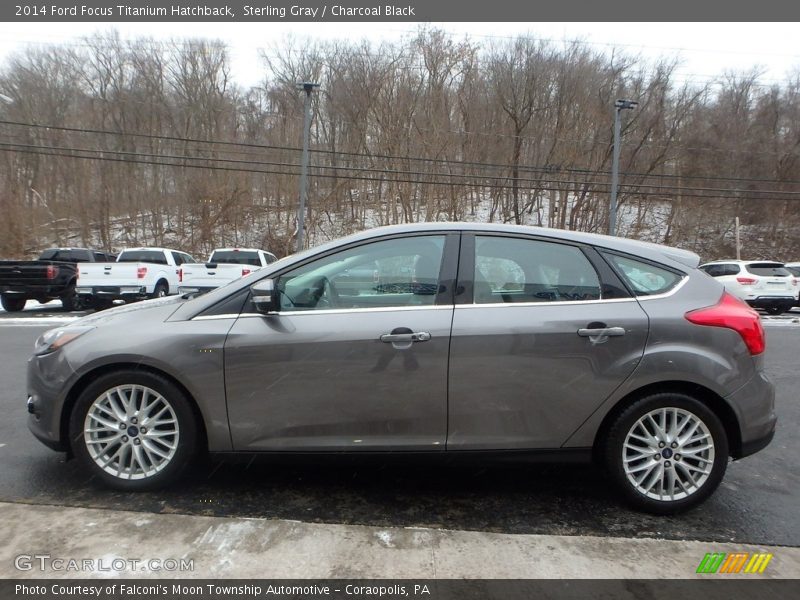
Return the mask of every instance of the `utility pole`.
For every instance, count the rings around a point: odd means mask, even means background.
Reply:
[[[615,110],[612,163],[612,172],[611,191],[609,211],[609,217],[608,234],[614,236],[616,231],[617,199],[619,173],[620,139],[620,111],[626,109],[634,109],[639,102],[621,99],[617,99],[614,104]]]
[[[741,256],[740,233],[740,220],[738,216],[735,219],[735,229],[736,251],[736,261],[741,260]]]
[[[300,184],[299,205],[297,220],[298,224],[297,247],[298,252],[302,250],[304,246],[305,215],[308,192],[308,182],[307,175],[309,160],[309,145],[311,118],[311,95],[313,90],[319,87],[319,83],[303,82],[297,84],[297,88],[305,92],[304,109],[305,113],[304,120],[303,145]]]

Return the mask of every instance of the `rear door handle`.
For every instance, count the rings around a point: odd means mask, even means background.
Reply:
[[[577,331],[578,335],[582,337],[594,337],[603,336],[608,337],[621,336],[625,335],[626,331],[623,327],[607,327],[603,328],[582,328]]]
[[[380,341],[387,343],[420,342],[430,341],[431,337],[431,333],[424,332],[400,333],[394,333],[384,334],[380,336]]]

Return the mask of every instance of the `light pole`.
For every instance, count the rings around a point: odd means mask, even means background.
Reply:
[[[617,99],[614,104],[615,110],[612,167],[611,196],[610,197],[608,235],[615,235],[616,225],[617,201],[619,161],[620,149],[620,111],[626,109],[634,109],[638,104],[638,102],[629,100]]]
[[[304,108],[305,112],[304,120],[303,145],[300,185],[300,191],[298,215],[298,225],[297,252],[303,250],[304,242],[305,212],[308,193],[308,187],[307,174],[309,159],[309,145],[311,118],[311,94],[314,89],[319,87],[319,83],[304,82],[296,84],[296,87],[305,92]]]

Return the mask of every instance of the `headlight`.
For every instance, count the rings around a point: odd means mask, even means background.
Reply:
[[[78,326],[74,327],[66,327],[53,329],[46,332],[37,339],[34,346],[34,355],[42,355],[51,353],[61,348],[65,345],[91,330],[95,328],[91,326]]]

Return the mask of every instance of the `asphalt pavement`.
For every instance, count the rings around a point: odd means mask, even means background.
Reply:
[[[24,321],[0,314],[0,502],[111,509],[151,513],[264,518],[378,527],[416,527],[497,533],[597,536],[619,538],[655,538],[795,546],[800,546],[800,465],[800,437],[794,434],[800,422],[800,374],[797,359],[800,337],[800,326],[768,327],[767,371],[777,386],[778,431],[772,444],[761,453],[731,464],[721,487],[712,498],[694,511],[675,517],[653,517],[628,510],[619,504],[601,473],[588,466],[443,467],[387,462],[354,465],[340,462],[285,464],[263,459],[213,459],[199,463],[178,486],[162,492],[131,494],[110,491],[88,477],[76,463],[36,442],[25,426],[25,365],[36,337],[47,328],[30,321],[26,310]],[[58,323],[59,315],[51,309],[41,308],[52,317],[41,322]]]

